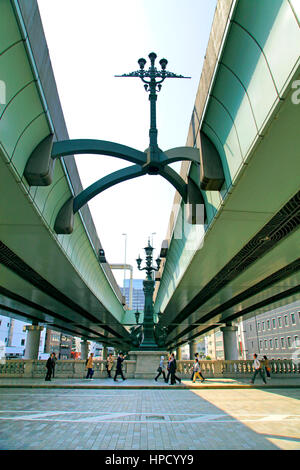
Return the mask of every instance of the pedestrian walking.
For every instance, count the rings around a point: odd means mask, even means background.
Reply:
[[[191,381],[193,381],[194,373],[194,368],[193,366],[192,376],[191,377]],[[195,359],[198,359],[199,354],[197,351],[194,356],[195,356]],[[194,367],[194,364],[193,365]]]
[[[159,366],[157,370],[158,373],[156,377],[155,376],[155,381],[157,381],[157,380],[162,373],[163,375],[164,381],[166,382],[165,366],[164,363],[164,356],[161,356]]]
[[[117,360],[115,376],[114,377],[114,381],[118,382],[117,377],[118,375],[122,375],[121,376],[124,382],[126,380],[123,374],[122,368],[122,364],[124,360],[126,357],[123,353],[119,353]]]
[[[94,373],[93,366],[93,354],[92,352],[86,362],[86,368],[88,371],[86,377],[86,379],[94,380],[92,378]]]
[[[167,376],[165,382],[167,383],[169,382],[170,374],[171,376],[170,368],[170,364],[172,360],[172,358],[171,353],[168,358],[167,369]]]
[[[111,375],[111,371],[113,366],[114,360],[114,359],[112,355],[112,353],[109,353],[109,354],[107,358],[106,365],[107,375],[108,373],[108,378],[112,378]]]
[[[177,366],[175,357],[174,353],[171,353],[171,360],[169,364],[170,373],[171,377],[171,385],[174,385],[176,382],[177,380],[180,384],[181,383],[181,379],[176,376],[176,374]]]
[[[254,384],[255,379],[258,373],[259,373],[262,379],[265,384],[267,383],[265,377],[263,369],[262,369],[260,361],[257,358],[257,354],[254,354],[254,361],[253,366],[255,370],[252,378],[250,382],[252,384]]]
[[[52,366],[52,377],[54,378],[55,369],[57,358],[55,353],[53,351]]]
[[[51,377],[53,368],[53,353],[51,353],[46,363],[47,372],[46,374],[45,381],[51,381]]]
[[[266,355],[264,355],[263,358],[264,358],[263,365],[265,367],[265,371],[267,376],[267,378],[271,379],[270,372],[271,372],[271,368],[269,362],[269,361]]]
[[[195,358],[194,364],[193,367],[193,383],[195,383],[197,378],[199,378],[201,381],[201,383],[205,381],[205,380],[202,374],[201,373],[201,368],[199,363],[198,358]]]

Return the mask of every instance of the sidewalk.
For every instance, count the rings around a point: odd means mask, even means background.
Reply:
[[[246,380],[222,379],[209,379],[203,384],[193,385],[187,379],[182,385],[172,386],[149,380],[128,380],[116,383],[107,379],[96,379],[92,381],[69,379],[55,379],[49,383],[41,379],[0,378],[0,450],[148,450],[186,451],[191,450],[300,450],[300,414],[299,410],[300,380],[293,378],[271,379],[272,385],[263,385],[258,381],[256,386],[250,386]]]
[[[259,377],[254,385],[250,384],[250,378],[207,378],[204,383],[196,382],[194,385],[191,380],[182,380],[181,384],[172,385],[163,383],[163,380],[156,382],[154,380],[132,379],[126,379],[126,381],[119,380],[118,382],[114,382],[113,379],[95,379],[91,380],[83,379],[53,378],[50,382],[45,382],[44,378],[0,378],[0,388],[40,388],[89,389],[166,389],[170,390],[175,389],[187,390],[198,389],[253,389],[262,388],[266,389],[279,388],[300,388],[300,376],[295,377],[291,376],[284,377],[274,377],[267,381],[266,386]]]

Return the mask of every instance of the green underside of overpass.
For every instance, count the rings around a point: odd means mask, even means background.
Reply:
[[[52,75],[51,65],[48,56],[42,67],[38,68],[32,53],[31,40],[41,40],[41,48],[44,40],[42,29],[34,25],[29,38],[22,16],[18,1],[3,0],[1,4],[0,27],[0,78],[5,84],[6,99],[4,104],[0,104],[0,183],[2,196],[0,203],[0,240],[9,250],[9,257],[15,256],[14,267],[1,267],[0,276],[1,287],[10,293],[18,293],[18,300],[0,293],[0,305],[20,312],[20,316],[29,319],[35,318],[58,329],[92,338],[103,335],[112,341],[117,337],[122,341],[128,339],[128,334],[122,325],[124,310],[114,287],[98,260],[96,250],[92,243],[81,213],[75,214],[74,229],[72,235],[55,235],[53,228],[55,219],[60,207],[73,194],[74,190],[63,159],[56,162],[53,184],[43,187],[29,187],[23,174],[26,163],[32,151],[52,131],[58,137],[53,119],[42,87]],[[30,275],[25,279],[17,273],[17,263],[23,263],[30,268]],[[34,9],[36,2],[28,2],[24,8]],[[48,99],[55,100],[56,88]],[[34,22],[37,11],[32,11],[32,22]],[[54,285],[58,292],[54,295],[51,289]],[[38,310],[38,305],[49,311]],[[110,324],[111,330],[102,327]],[[5,314],[12,314],[8,309]]]
[[[212,140],[220,155],[225,175],[225,182],[221,191],[202,191],[207,213],[206,225],[202,227],[184,225],[183,210],[177,219],[155,303],[155,311],[163,311],[162,324],[169,326],[168,343],[174,345],[187,340],[231,318],[236,318],[239,313],[268,298],[270,307],[274,296],[299,285],[299,266],[291,269],[291,276],[276,283],[274,274],[299,259],[299,215],[294,217],[293,227],[288,228],[288,220],[282,231],[280,221],[275,220],[273,230],[268,227],[269,235],[274,237],[276,232],[277,242],[269,252],[267,245],[256,260],[252,241],[257,243],[256,236],[293,197],[299,189],[300,161],[299,157],[300,139],[299,127],[300,117],[300,106],[292,103],[292,83],[299,78],[299,52],[300,36],[298,3],[279,0],[272,1],[240,0],[237,4],[231,20],[204,116],[200,122],[196,110],[193,114],[189,141],[199,147],[200,128]],[[232,269],[229,277],[225,268],[239,253],[241,265],[245,260],[253,247],[253,259],[243,272]],[[272,274],[274,278],[270,289],[262,288],[254,296],[249,289],[268,278],[272,281]],[[199,180],[198,169],[193,165],[189,172],[195,181]],[[226,310],[226,302],[233,298],[240,299],[245,297]],[[292,301],[299,293],[286,296],[281,302]],[[222,274],[226,286],[218,281]],[[204,319],[206,325],[196,325]],[[215,280],[215,289],[210,288]],[[220,313],[214,314],[218,307]]]
[[[199,148],[200,129],[211,139],[220,155],[226,181],[220,191],[202,191],[208,219],[204,228],[183,224],[182,215],[177,219],[155,304],[155,312],[162,311],[162,324],[169,326],[168,345],[182,343],[222,322],[252,311],[294,300],[299,282],[299,268],[296,261],[299,256],[299,221],[295,212],[291,224],[280,212],[299,190],[300,106],[293,104],[291,84],[299,77],[300,9],[298,0],[239,0],[236,4],[228,29],[203,117],[193,112],[191,130],[188,140]],[[58,210],[75,192],[63,157],[56,162],[53,183],[44,187],[29,187],[23,175],[28,158],[39,142],[53,131],[56,140],[60,140],[55,124],[55,117],[47,99],[55,99],[56,94],[46,96],[43,87],[50,80],[52,72],[49,60],[37,64],[31,47],[34,40],[44,41],[42,30],[32,27],[29,37],[22,16],[25,11],[35,24],[35,1],[2,0],[1,4],[0,27],[0,78],[6,85],[6,102],[0,105],[0,187],[4,196],[0,201],[0,240],[1,244],[0,309],[13,317],[36,320],[68,333],[113,344],[115,340],[120,344],[129,340],[127,325],[135,324],[134,312],[124,312],[119,295],[105,270],[100,264],[81,212],[75,214],[74,229],[72,235],[56,235],[53,229]],[[270,249],[256,238],[263,228],[276,241]],[[189,175],[199,183],[199,168],[192,164]],[[184,233],[179,237],[180,225],[184,225]]]

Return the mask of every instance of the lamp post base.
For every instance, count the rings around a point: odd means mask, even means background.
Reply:
[[[136,366],[134,374],[134,378],[139,379],[154,379],[157,374],[157,370],[159,366],[161,356],[165,356],[165,361],[167,364],[168,355],[168,351],[158,350],[141,350],[137,351],[129,351],[130,359],[135,360],[136,362]]]

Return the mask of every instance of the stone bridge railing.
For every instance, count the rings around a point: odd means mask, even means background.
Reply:
[[[200,360],[202,374],[206,377],[228,377],[226,378],[250,377],[253,373],[253,360],[238,360],[234,361],[216,360]],[[15,377],[28,378],[43,378],[46,374],[46,360],[26,360],[13,359],[0,362],[0,378],[11,378]],[[87,372],[84,360],[58,360],[55,369],[55,378],[84,378]],[[296,364],[291,360],[270,360],[271,375],[275,376],[286,375],[292,376],[300,373],[300,364]],[[184,379],[190,379],[192,374],[193,360],[177,360],[177,369],[178,375]],[[94,359],[94,378],[106,378],[107,374],[105,366],[106,361]],[[136,361],[128,360],[124,360],[123,370],[126,377],[130,378],[134,377]],[[153,378],[156,374],[156,367],[153,371]],[[114,365],[112,375],[114,374],[115,364]]]
[[[42,378],[46,376],[47,369],[46,368],[46,360],[31,360],[9,359],[0,364],[0,378],[6,377],[9,378],[15,377],[28,378]],[[87,371],[84,360],[57,360],[55,368],[55,378],[85,378]],[[105,367],[106,361],[96,359],[94,362],[94,374],[93,378],[104,378],[108,376]],[[135,365],[135,361],[126,360],[123,364],[123,371],[128,377],[133,376]],[[112,371],[115,372],[115,364]]]
[[[253,364],[253,360],[200,360],[201,371],[204,377],[247,377],[251,377],[254,371]],[[270,375],[279,375],[281,374],[288,375],[300,374],[300,363],[298,365],[291,360],[270,360],[269,363],[271,370]],[[177,370],[179,375],[184,378],[190,378],[192,374],[193,362],[195,361],[187,360],[177,361]]]

